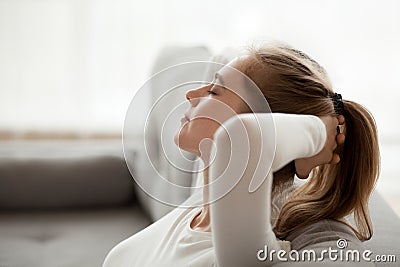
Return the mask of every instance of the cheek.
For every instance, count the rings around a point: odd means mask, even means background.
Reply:
[[[220,125],[217,122],[210,119],[202,118],[197,118],[183,125],[181,129],[176,134],[174,137],[174,141],[176,145],[182,149],[193,153],[198,154],[199,150],[199,145],[202,140],[206,138],[212,139],[215,132]]]
[[[213,139],[213,136],[215,132],[220,125],[217,121],[211,119],[203,118],[198,118],[193,120],[186,126],[188,126],[188,130],[187,132],[192,136],[194,141],[198,142],[205,138],[208,138]]]
[[[197,113],[193,114],[193,119],[187,123],[182,125],[180,131],[177,132],[174,138],[174,141],[177,146],[186,151],[197,154],[199,153],[199,145],[202,140],[207,138],[212,139],[214,134],[220,125],[222,123],[231,117],[240,113],[238,101],[233,101],[237,99],[230,99],[230,105],[222,102],[211,99],[209,99],[199,103],[199,104],[196,108]]]

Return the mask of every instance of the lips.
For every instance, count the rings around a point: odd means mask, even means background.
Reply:
[[[190,121],[190,117],[186,112],[184,115],[184,118],[188,121]]]
[[[181,123],[184,123],[189,121],[186,117],[182,117],[181,119]]]
[[[190,120],[190,116],[186,113],[185,112],[184,117],[181,118],[181,123],[189,122]]]

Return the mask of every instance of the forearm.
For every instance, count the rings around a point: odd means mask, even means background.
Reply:
[[[213,238],[218,266],[251,266],[261,264],[257,259],[256,252],[267,244],[269,249],[280,249],[270,223],[272,172],[277,170],[296,158],[311,156],[317,153],[323,146],[326,136],[325,127],[317,117],[285,114],[244,114],[225,123],[225,130],[220,127],[215,136],[215,159],[210,168],[210,199],[212,203],[210,207]]]
[[[275,131],[275,138],[276,146],[275,155],[273,160],[272,171],[276,171],[278,170],[293,160],[301,158],[311,157],[320,152],[324,145],[326,140],[326,131],[324,123],[316,116],[308,115],[300,115],[275,113],[273,116]]]

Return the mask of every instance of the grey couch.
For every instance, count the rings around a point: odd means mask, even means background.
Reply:
[[[100,266],[109,250],[120,241],[132,235],[152,222],[150,212],[136,196],[135,184],[126,166],[119,141],[87,142],[68,141],[70,142],[2,143],[0,153],[0,266],[9,267],[51,267]],[[374,228],[374,237],[369,241],[365,242],[365,246],[375,254],[396,255],[399,262],[400,254],[400,220],[378,193],[374,192],[370,203],[370,207]],[[398,263],[378,263],[377,266],[400,266]],[[47,156],[37,156],[33,151],[45,151]],[[19,147],[24,147],[23,152],[10,154],[12,150],[17,152]]]
[[[109,250],[120,241],[149,225],[151,220],[138,202],[134,192],[134,182],[127,169],[122,153],[121,141],[95,141],[97,142],[68,141],[58,142],[2,142],[0,150],[0,266],[8,267],[93,266],[100,266]]]

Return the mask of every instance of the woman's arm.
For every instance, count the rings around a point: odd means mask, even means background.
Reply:
[[[266,262],[260,262],[257,258],[257,252],[267,244],[269,250],[279,250],[280,248],[272,229],[270,221],[272,174],[293,160],[299,158],[311,157],[319,152],[324,146],[326,138],[326,131],[324,123],[317,117],[309,115],[300,115],[269,113],[271,114],[243,114],[229,120],[215,134],[214,160],[210,167],[210,199],[211,223],[214,245],[216,252],[216,262],[218,267],[251,266],[261,265],[265,266]]]

